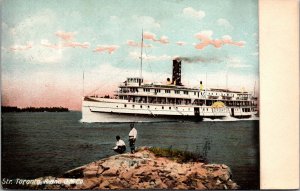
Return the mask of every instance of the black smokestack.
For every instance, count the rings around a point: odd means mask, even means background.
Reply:
[[[172,80],[172,84],[179,85],[179,86],[183,85],[181,83],[181,60],[179,59],[174,59],[173,62],[173,69]]]

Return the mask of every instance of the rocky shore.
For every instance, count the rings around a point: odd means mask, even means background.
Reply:
[[[239,188],[237,184],[231,180],[231,173],[229,167],[223,164],[208,164],[197,162],[178,163],[165,157],[157,157],[148,148],[144,148],[133,154],[129,154],[129,153],[117,155],[97,161],[91,163],[66,172],[60,177],[44,177],[32,180],[30,184],[26,185],[31,189],[237,189]]]

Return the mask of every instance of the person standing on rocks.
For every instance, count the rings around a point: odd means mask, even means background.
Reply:
[[[134,123],[131,123],[130,126],[131,129],[129,133],[129,143],[132,155],[135,151],[135,144],[137,136],[137,131],[134,127]]]
[[[120,135],[116,136],[116,141],[117,139],[116,145],[113,149],[114,151],[120,154],[124,153],[126,150],[126,146],[124,141],[120,139],[120,136],[118,136]]]

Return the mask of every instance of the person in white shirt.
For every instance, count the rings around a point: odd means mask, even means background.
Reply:
[[[129,133],[129,143],[132,155],[135,151],[135,144],[137,137],[137,131],[134,127],[134,123],[131,123],[130,126],[131,129]]]
[[[126,146],[124,141],[120,139],[120,136],[116,136],[116,141],[117,139],[116,145],[113,149],[114,151],[120,154],[124,153],[126,150]]]

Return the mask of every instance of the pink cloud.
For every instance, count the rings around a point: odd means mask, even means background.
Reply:
[[[128,40],[127,43],[128,46],[135,47],[141,47],[141,43],[138,43],[132,40]],[[143,43],[143,47],[148,48],[152,47],[153,46]]]
[[[184,46],[186,43],[182,41],[179,41],[175,43],[179,46]]]
[[[143,34],[143,38],[149,40],[156,41],[156,35],[153,33],[148,32],[144,32]]]
[[[42,40],[41,43],[41,45],[49,48],[57,49],[61,49],[65,47],[70,47],[74,48],[78,47],[83,48],[88,48],[90,45],[90,43],[86,42],[82,43],[73,41],[61,43],[62,44],[53,44],[51,43],[47,40]]]
[[[162,36],[159,41],[160,43],[165,44],[169,43],[169,40],[167,36]]]
[[[140,46],[138,45],[140,44],[132,40],[128,40],[127,43],[128,46],[136,47]]]
[[[62,39],[66,41],[69,41],[74,39],[75,33],[76,32],[70,32],[58,31],[54,34],[57,34],[55,35]]]
[[[144,32],[143,34],[143,38],[147,40],[151,40],[155,42],[158,42],[162,44],[166,44],[169,43],[169,40],[167,36],[161,36],[160,39],[157,39],[155,34],[150,32]]]
[[[41,45],[47,47],[55,49],[60,49],[63,47],[61,45],[55,44],[50,43],[48,40],[44,39],[42,40],[41,41]]]
[[[28,42],[26,45],[17,45],[17,44],[11,47],[10,50],[13,51],[22,51],[31,49],[33,44]]]
[[[94,50],[94,52],[98,52],[101,53],[106,51],[110,54],[114,53],[119,47],[120,46],[114,45],[98,45]]]
[[[65,47],[69,47],[76,48],[76,47],[83,48],[89,48],[90,44],[89,42],[83,42],[85,43],[77,42],[74,40],[75,34],[75,32],[67,32],[59,31],[54,34],[63,40],[64,41],[58,44],[51,43],[47,40],[43,39],[41,42],[41,45],[50,48],[57,49],[61,49]]]
[[[82,43],[76,42],[67,42],[62,45],[65,47],[73,47],[73,48],[77,47],[84,48],[88,48],[90,45],[90,43],[86,42]]]
[[[223,36],[222,39],[212,39],[213,32],[211,31],[202,31],[202,32],[195,34],[195,37],[201,41],[201,42],[195,45],[195,48],[198,49],[202,49],[209,45],[211,45],[215,47],[216,48],[220,48],[224,45],[227,44],[242,47],[246,44],[245,43],[244,41],[239,41],[237,42],[232,40],[232,37],[228,35]]]

